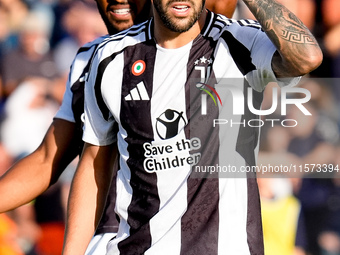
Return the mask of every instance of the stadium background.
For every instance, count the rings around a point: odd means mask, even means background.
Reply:
[[[266,255],[340,255],[340,174],[337,170],[340,166],[339,126],[340,122],[340,82],[340,0],[279,0],[292,11],[306,24],[316,37],[324,51],[324,62],[320,67],[301,81],[300,86],[311,92],[311,98],[305,106],[313,116],[305,116],[297,107],[290,107],[287,116],[282,116],[279,109],[270,116],[264,116],[268,119],[294,119],[299,123],[295,128],[288,128],[278,124],[273,127],[267,123],[262,129],[261,144],[258,163],[264,165],[282,165],[295,166],[298,171],[290,175],[280,172],[274,174],[266,174],[258,179],[262,206]],[[16,161],[31,152],[38,146],[61,102],[70,65],[79,47],[85,43],[107,32],[93,0],[0,0],[0,176]],[[31,203],[10,212],[0,215],[0,255],[50,255],[59,254],[63,236],[66,204],[69,188],[76,162],[73,162],[54,186]],[[240,0],[233,18],[253,18]],[[277,86],[273,84],[266,89],[263,109],[270,108],[272,100],[271,87]],[[314,166],[326,166],[328,174],[319,175],[315,169],[310,173]],[[291,98],[299,98],[302,94],[295,94]]]

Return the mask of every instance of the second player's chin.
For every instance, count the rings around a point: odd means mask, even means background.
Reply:
[[[125,30],[129,28],[133,25],[133,22],[129,20],[130,21],[125,21],[119,22],[114,23],[114,27],[119,31]]]

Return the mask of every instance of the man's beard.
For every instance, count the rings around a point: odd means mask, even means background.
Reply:
[[[174,32],[179,32],[179,33],[188,31],[199,19],[205,5],[205,0],[202,0],[202,4],[199,9],[194,7],[196,7],[194,3],[193,2],[189,0],[189,1],[194,9],[194,11],[193,15],[189,17],[189,18],[185,24],[179,24],[182,22],[178,22],[168,15],[166,8],[173,2],[178,2],[178,0],[173,0],[169,1],[164,9],[161,3],[161,0],[154,0],[153,2],[155,10],[156,10],[161,20],[166,27],[170,30]],[[181,1],[184,2],[189,2],[187,1]]]

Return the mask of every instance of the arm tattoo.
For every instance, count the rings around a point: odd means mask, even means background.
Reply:
[[[296,43],[309,44],[315,44],[315,41],[308,36],[307,34],[299,33],[292,31],[286,31],[284,30],[282,35],[281,37],[285,40]]]
[[[243,0],[261,24],[264,30],[271,35],[272,40],[274,39],[276,42],[278,47],[280,48],[279,37],[283,40],[298,44],[309,44],[318,45],[314,38],[309,32],[305,25],[283,6],[272,0]],[[277,38],[273,38],[274,35]]]

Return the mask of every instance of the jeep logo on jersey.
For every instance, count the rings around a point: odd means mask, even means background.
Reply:
[[[156,120],[157,120],[156,125],[156,130],[158,135],[162,140],[169,139],[176,136],[179,132],[179,130],[185,126],[186,124],[185,118],[183,116],[183,112],[179,112],[175,110],[169,109],[166,110],[166,111],[159,116]]]
[[[132,66],[132,71],[131,69],[132,73],[136,76],[140,76],[139,75],[143,74],[146,68],[146,65],[144,61],[143,60],[139,60],[135,62],[134,63]]]

